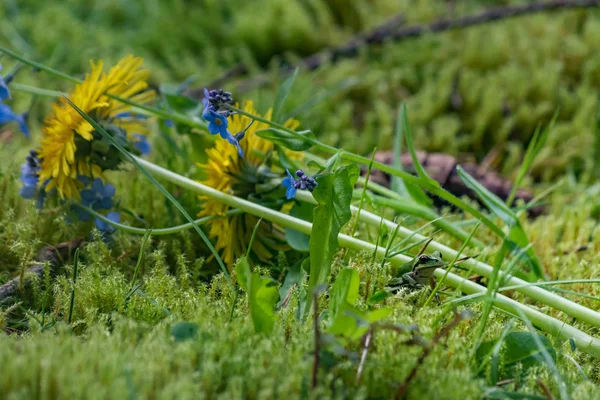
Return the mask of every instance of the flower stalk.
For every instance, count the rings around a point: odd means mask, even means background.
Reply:
[[[600,358],[600,340],[587,334],[580,330],[557,319],[547,315],[509,298],[501,294],[497,293],[493,301],[493,305],[498,308],[514,315],[525,317],[531,321],[536,326],[550,334],[565,340],[572,339],[578,349],[587,353],[597,358]],[[434,275],[439,279],[445,278],[444,282],[450,286],[468,295],[476,295],[485,296],[487,289],[484,287],[451,272],[448,273],[441,269],[434,270]]]
[[[528,282],[502,271],[498,271],[498,278],[503,282],[510,285],[515,286],[517,291],[535,300],[564,312],[572,317],[579,319],[595,327],[600,327],[600,313],[583,306],[540,287],[528,285]],[[397,231],[398,237],[403,238],[409,237],[412,242],[417,242],[427,240],[426,237],[411,230],[384,218],[382,222],[382,217],[363,209],[360,214],[360,220],[372,226],[378,227],[383,223],[390,231]],[[489,278],[494,272],[494,267],[472,258],[463,261],[462,265],[476,273]],[[435,251],[438,251],[450,259],[457,257],[457,251],[446,246],[438,242],[432,240],[429,244],[429,248]],[[298,192],[297,200],[314,203],[315,202],[310,194],[303,192]],[[352,206],[353,212],[357,212],[357,208]]]
[[[224,193],[218,190],[200,183],[161,167],[141,158],[135,157],[136,161],[156,177],[162,178],[183,188],[187,189],[204,196],[210,197],[232,207],[277,224],[283,227],[291,228],[303,233],[310,235],[312,228],[311,223],[263,206],[241,198]],[[359,251],[376,252],[378,256],[385,257],[386,249],[381,246],[377,246],[367,242],[340,233],[338,238],[340,246]],[[394,265],[399,266],[411,260],[411,258],[401,254],[398,254],[388,260]]]

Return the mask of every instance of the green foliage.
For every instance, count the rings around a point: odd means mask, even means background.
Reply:
[[[312,145],[311,143],[288,132],[274,128],[269,128],[256,132],[256,135],[262,138],[270,141],[276,144],[295,151],[302,151],[310,149]],[[296,132],[297,134],[302,136],[307,139],[314,139],[315,135],[309,130],[307,131]]]
[[[310,271],[308,291],[309,299],[312,299],[312,291],[320,284],[327,282],[329,275],[334,254],[338,248],[338,235],[343,226],[349,221],[352,215],[350,209],[353,188],[359,175],[359,169],[354,163],[321,175],[317,177],[318,186],[312,194],[318,203],[313,212],[313,225],[309,244],[310,252]]]
[[[488,362],[490,357],[494,357],[495,350],[498,346],[501,348],[499,356],[502,360],[502,373],[499,372],[500,363],[491,363],[493,371],[489,373],[496,378],[496,382],[503,379],[523,378],[516,375],[521,374],[525,374],[532,368],[545,361],[533,335],[536,335],[543,345],[543,348],[550,354],[553,360],[556,360],[556,353],[550,341],[545,337],[537,333],[514,331],[503,336],[499,339],[482,343],[477,350],[476,358],[479,364],[483,364]]]
[[[245,256],[240,259],[236,265],[236,269],[239,283],[243,290],[247,292],[250,311],[255,329],[256,333],[271,333],[276,320],[274,308],[279,300],[279,292],[275,282],[269,277],[263,277],[257,272],[252,272],[247,257]]]
[[[369,324],[377,322],[389,316],[392,311],[392,308],[380,308],[372,311],[364,312],[355,307],[354,304],[359,296],[359,290],[360,280],[357,271],[351,268],[344,268],[337,276],[331,290],[329,307],[329,311],[331,323],[328,332],[340,337],[345,340],[354,341],[359,339],[366,333],[369,328]]]
[[[533,248],[529,247],[530,241],[517,215],[506,204],[460,167],[458,165],[457,170],[459,176],[466,186],[475,192],[480,200],[496,215],[506,224],[509,230],[506,240],[511,241],[522,249],[527,249],[525,252],[534,277],[538,279],[544,279],[545,275],[538,258]]]

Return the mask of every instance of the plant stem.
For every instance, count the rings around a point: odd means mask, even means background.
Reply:
[[[149,229],[143,228],[139,228],[133,227],[112,221],[105,216],[88,207],[82,205],[78,203],[73,203],[73,205],[84,210],[92,215],[113,226],[125,232],[136,234],[145,235]],[[193,228],[193,224],[191,223],[184,224],[167,228],[156,229],[152,229],[152,235],[155,236],[175,234]],[[198,225],[202,225],[219,218],[225,217],[224,216],[212,215],[198,219],[194,221]],[[244,212],[240,210],[234,209],[226,212],[225,216],[229,216],[238,215]]]
[[[498,293],[493,301],[494,306],[515,315],[523,314],[538,327],[552,335],[559,337],[565,340],[573,339],[578,349],[592,355],[597,358],[600,358],[600,340],[587,334],[582,331],[555,318],[551,317]],[[476,294],[485,295],[487,289],[484,287],[450,272],[445,277],[445,283],[455,288],[459,288],[463,293],[471,295]],[[445,275],[445,271],[440,268],[433,272],[437,279],[441,279]]]
[[[535,300],[562,311],[571,316],[586,322],[595,327],[600,327],[600,313],[569,300],[537,286],[532,286],[527,282],[502,271],[498,271],[498,278],[501,281],[513,286],[517,286],[516,290],[530,297]],[[492,276],[494,269],[493,267],[475,259],[471,259],[465,260],[462,264],[474,272],[483,276],[488,277]],[[457,251],[435,241],[431,241],[429,247],[435,251],[439,251],[446,257],[453,258],[457,256]],[[361,220],[373,226],[378,226],[381,222],[381,217],[365,210],[361,211]],[[410,241],[419,241],[427,239],[421,235],[401,226],[398,232],[398,237],[407,237],[412,236]],[[391,232],[396,229],[397,224],[384,218],[383,222]],[[301,199],[305,199],[305,196],[297,196]]]
[[[292,228],[302,233],[310,235],[312,228],[312,224],[308,222],[238,197],[227,194],[215,189],[168,170],[141,158],[135,157],[138,163],[154,175],[167,180],[172,183],[184,188],[219,201],[231,207],[275,223],[283,227],[287,227]],[[385,248],[378,247],[370,243],[343,234],[339,234],[339,245],[358,251],[376,252],[381,257],[385,257]],[[399,254],[389,259],[394,266],[399,266],[411,260],[410,257]]]
[[[440,187],[439,184],[433,184],[429,180],[414,176],[407,172],[399,170],[393,167],[374,160],[373,166],[382,171],[400,178],[407,182],[421,187],[438,196],[477,218],[492,231],[502,238],[506,236],[503,231],[488,218],[478,210]],[[238,113],[286,132],[307,143],[309,143],[319,149],[332,154],[336,154],[341,153],[341,157],[354,162],[367,166],[371,163],[370,159],[366,157],[344,151],[323,143],[317,140],[303,135],[278,123],[269,120],[252,114],[231,105],[227,105],[228,108]]]

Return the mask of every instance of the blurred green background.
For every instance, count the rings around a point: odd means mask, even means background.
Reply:
[[[600,77],[600,11],[588,9],[527,16],[400,42],[362,48],[359,56],[301,74],[286,105],[286,113],[299,119],[304,127],[311,128],[328,143],[363,153],[391,147],[394,122],[399,104],[406,100],[418,147],[430,151],[441,151],[480,161],[493,150],[496,165],[508,177],[516,168],[537,125],[548,123],[558,109],[558,122],[533,169],[533,177],[548,180],[566,172],[585,179],[595,176],[599,145],[598,120]],[[321,50],[344,43],[359,32],[367,31],[400,13],[406,19],[405,26],[476,13],[490,7],[526,3],[522,1],[473,0],[456,2],[449,0],[193,0],[107,0],[87,1],[65,0],[5,0],[2,4],[1,42],[32,58],[66,72],[82,76],[88,68],[90,59],[103,59],[109,64],[130,53],[144,57],[154,85],[182,82],[190,77],[191,87],[202,87],[241,62],[250,67],[250,76],[267,73],[267,84],[254,88],[241,78],[229,80],[223,86],[239,100],[254,99],[262,112],[272,104],[275,91],[285,77],[276,71],[282,62],[292,63]],[[16,79],[50,89],[68,89],[68,83],[41,75]],[[41,121],[49,106],[40,103],[32,114],[32,124]]]

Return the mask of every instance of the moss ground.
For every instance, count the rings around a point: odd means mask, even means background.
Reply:
[[[153,238],[143,254],[140,273],[143,291],[128,297],[143,237],[118,233],[110,247],[90,233],[90,225],[66,223],[61,205],[40,212],[19,197],[19,167],[32,142],[17,136],[0,143],[0,285],[26,270],[41,247],[83,237],[91,241],[82,251],[77,282],[73,284],[73,262],[66,263],[55,279],[39,278],[32,292],[0,308],[0,392],[9,399],[102,398],[390,398],[411,371],[419,355],[418,349],[404,343],[408,336],[386,333],[377,334],[360,382],[356,380],[358,343],[348,349],[349,354],[323,361],[317,390],[310,390],[314,327],[295,318],[296,295],[278,318],[272,335],[255,334],[244,295],[234,304],[234,293],[210,259],[199,237],[192,230],[171,237]],[[469,154],[480,160],[492,149],[499,150],[501,170],[510,177],[536,124],[547,122],[560,105],[559,122],[532,171],[536,181],[526,184],[539,192],[560,177],[565,183],[548,197],[549,214],[523,223],[550,279],[600,279],[600,246],[597,240],[600,215],[599,186],[591,183],[597,157],[598,91],[600,87],[600,22],[598,11],[578,11],[507,22],[395,44],[387,44],[373,52],[301,76],[286,109],[328,142],[363,153],[390,146],[397,104],[406,99],[419,148]],[[145,57],[156,84],[180,81],[195,73],[197,84],[208,82],[239,61],[271,69],[278,60],[299,58],[349,38],[352,34],[376,25],[393,13],[404,12],[410,24],[430,20],[449,11],[444,1],[333,1],[204,1],[193,6],[183,0],[82,2],[70,1],[6,1],[0,6],[7,22],[0,33],[1,41],[71,74],[85,71],[89,58],[103,58],[109,63],[129,52]],[[472,360],[475,318],[460,326],[428,356],[409,389],[408,398],[481,399],[488,387],[486,371],[478,372]],[[133,170],[114,176],[121,204],[158,228],[184,222],[152,186]],[[600,362],[551,338],[556,350],[558,368],[574,399],[600,399]],[[451,318],[438,306],[423,307],[424,291],[387,298],[384,303],[394,310],[389,320],[401,324],[417,324],[425,336],[431,337]],[[381,287],[390,277],[389,266],[382,268],[365,254],[351,254],[350,263],[360,272],[362,296],[367,278]],[[193,163],[173,156],[164,146],[156,145],[151,160],[193,178],[198,175]],[[541,394],[536,378],[558,394],[556,379],[548,368],[540,366],[518,383],[523,392]],[[241,93],[238,97],[254,98],[264,110],[271,104],[281,79],[274,71],[267,87]],[[568,287],[591,298],[565,296],[598,310],[597,286],[579,283]],[[494,312],[485,333],[486,340],[498,337],[511,317]],[[165,185],[193,215],[201,207],[194,195]],[[32,111],[33,143],[39,139],[36,129],[51,103],[44,99]],[[181,321],[196,324],[198,330],[192,340],[176,341]],[[28,83],[52,89],[67,89],[67,85],[39,74]],[[487,5],[513,3],[470,1],[457,8],[456,13],[468,13]],[[599,332],[551,310],[541,309],[598,337]],[[289,266],[283,254],[271,275],[280,278]],[[435,238],[457,249],[461,243],[441,234]],[[480,256],[492,263],[498,242]],[[71,326],[67,324],[73,287],[75,295]],[[461,214],[448,214],[453,221],[471,222]],[[458,109],[450,100],[458,95],[463,103]],[[479,239],[493,241],[491,234],[482,231]],[[417,227],[423,222],[408,219],[409,226]],[[17,107],[28,107],[27,100],[17,100]],[[191,145],[184,136],[181,145]]]

